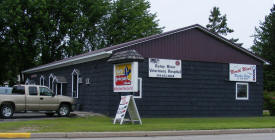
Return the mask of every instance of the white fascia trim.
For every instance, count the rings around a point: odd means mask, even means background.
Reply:
[[[48,70],[56,68],[58,68],[71,65],[76,64],[77,64],[90,61],[101,59],[109,56],[112,54],[112,51],[106,51],[108,52],[103,51],[105,52],[101,52],[94,54],[81,57],[72,59],[66,61],[62,61],[57,63],[52,64],[38,67],[26,70],[21,73],[24,73],[39,72],[39,71]]]

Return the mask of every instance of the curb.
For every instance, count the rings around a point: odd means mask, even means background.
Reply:
[[[0,138],[30,138],[31,137],[31,133],[0,133]]]
[[[275,128],[269,128],[267,129],[235,129],[215,130],[196,130],[176,131],[144,131],[124,132],[65,132],[57,133],[59,132],[47,133],[0,133],[0,138],[96,138],[117,137],[143,137],[164,136],[175,136],[196,135],[211,135],[232,134],[237,134],[258,133],[275,133]]]

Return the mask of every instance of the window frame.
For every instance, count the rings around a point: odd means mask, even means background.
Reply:
[[[25,85],[30,85],[30,79],[28,77],[25,82]]]
[[[79,71],[76,69],[74,69],[72,73],[72,97],[75,98],[79,98]],[[78,76],[77,77],[77,78],[76,82],[77,80],[76,89],[76,96],[74,97],[73,91],[74,87],[73,89],[74,85],[74,75]]]
[[[235,92],[235,97],[236,95],[235,99],[238,100],[249,100],[249,83],[237,82],[236,81]],[[246,85],[247,86],[247,90],[246,93],[247,91],[247,96],[245,97],[238,97],[238,85]]]
[[[45,78],[42,74],[40,77],[40,85],[44,86],[45,84]],[[43,84],[41,83],[43,82]],[[41,81],[42,79],[42,82]]]
[[[54,74],[51,73],[49,77],[49,86],[48,84],[49,89],[53,90],[53,83],[55,78]],[[52,83],[50,79],[52,78]]]
[[[134,96],[135,99],[141,99],[142,97],[142,78],[140,77],[138,77],[138,81],[139,85],[138,90],[139,88],[138,92],[139,90],[139,96]]]

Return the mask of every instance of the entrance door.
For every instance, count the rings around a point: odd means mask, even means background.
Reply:
[[[59,106],[58,101],[56,96],[52,96],[56,94],[52,92],[52,91],[45,87],[40,87],[39,89],[40,93],[39,100],[40,98],[39,102],[40,110],[43,111],[53,110],[57,110]]]

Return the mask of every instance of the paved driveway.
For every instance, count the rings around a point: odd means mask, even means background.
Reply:
[[[47,116],[43,113],[36,113],[30,112],[32,113],[15,113],[13,117],[14,118],[8,119],[1,119],[0,122],[15,121],[21,121],[34,120],[49,119],[55,118],[59,116],[56,115],[52,117],[49,117]]]
[[[53,117],[49,117],[44,114],[46,113],[33,112],[30,112],[26,113],[14,113],[14,114],[13,118],[9,119],[4,119],[0,118],[0,122],[15,121],[22,121],[35,120],[52,119],[58,118],[58,116],[56,113]],[[75,111],[71,113],[70,117],[82,117],[91,116],[95,116],[95,115],[99,116],[101,115],[96,113],[90,112]]]

